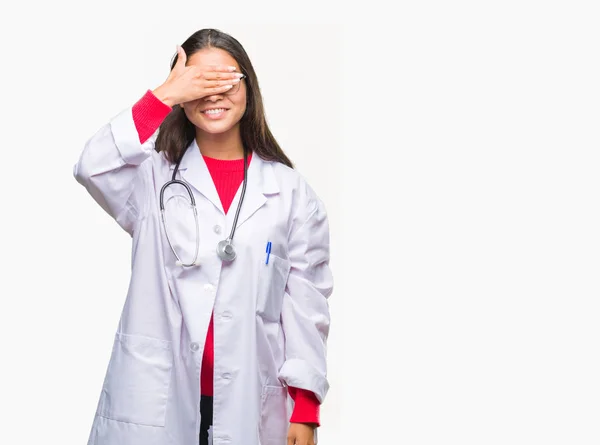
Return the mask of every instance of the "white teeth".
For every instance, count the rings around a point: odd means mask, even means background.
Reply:
[[[217,114],[225,111],[225,109],[211,109],[204,112],[207,114]]]

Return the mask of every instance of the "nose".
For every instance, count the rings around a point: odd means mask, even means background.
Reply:
[[[204,97],[204,100],[210,102],[215,102],[223,98],[223,95],[219,94],[214,94]]]

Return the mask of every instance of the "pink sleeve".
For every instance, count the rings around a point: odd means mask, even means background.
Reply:
[[[133,105],[132,112],[133,118],[138,134],[141,145],[156,131],[167,116],[173,109],[164,103],[155,96],[149,89],[140,100]]]
[[[288,391],[294,402],[294,409],[289,422],[296,423],[309,423],[316,424],[317,427],[320,426],[319,416],[320,412],[320,405],[315,395],[310,391],[303,389],[292,387],[288,387]]]

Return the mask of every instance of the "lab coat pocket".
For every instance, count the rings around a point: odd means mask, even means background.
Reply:
[[[117,333],[115,337],[113,349],[98,408],[98,415],[110,419],[130,423],[150,426],[161,427],[165,425],[166,410],[173,362],[171,342],[163,340],[136,335]]]
[[[270,254],[268,264],[263,260],[259,263],[258,282],[258,290],[256,308],[257,314],[266,321],[277,322],[279,321],[288,277],[290,269],[290,264],[289,260]]]
[[[260,445],[282,445],[287,443],[287,435],[289,423],[287,416],[287,388],[280,386],[272,386],[266,385],[262,387],[260,416],[258,432]]]

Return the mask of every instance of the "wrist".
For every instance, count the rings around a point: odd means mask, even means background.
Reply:
[[[170,107],[177,105],[176,102],[170,93],[169,93],[162,85],[157,88],[153,90],[152,91],[155,97],[166,105]]]
[[[295,387],[287,387],[294,402],[294,408],[290,419],[290,423],[299,423],[307,425],[313,425],[320,426],[319,416],[320,418],[320,404],[313,392]]]
[[[319,427],[319,425],[318,423],[310,422],[304,422],[296,421],[294,422],[290,422],[291,424],[295,424],[302,425],[315,429]]]

